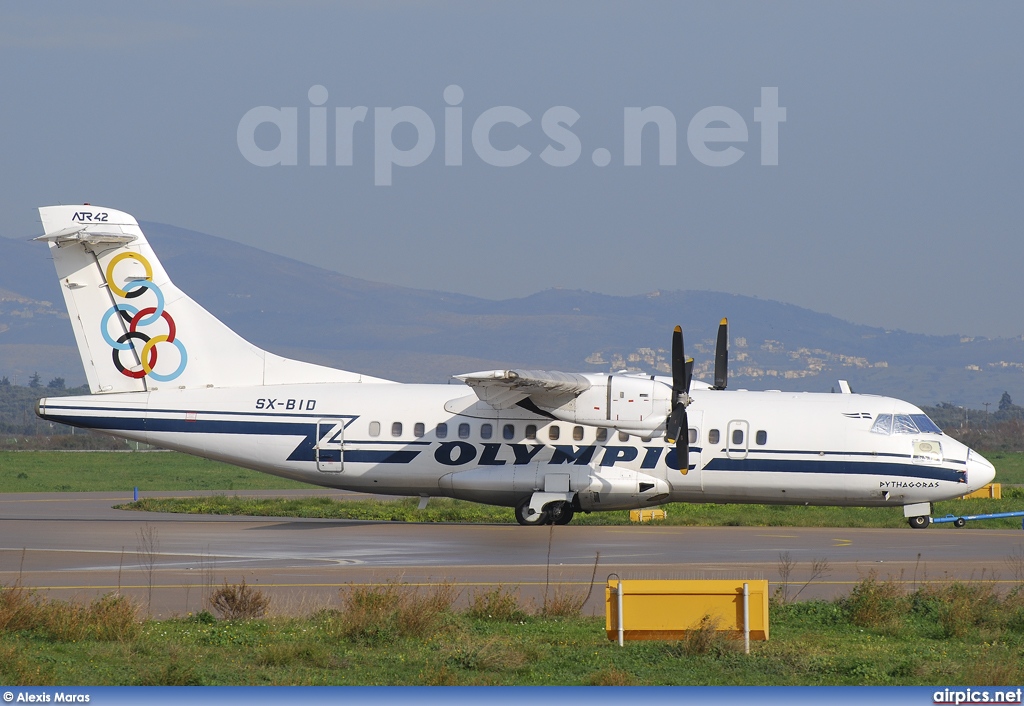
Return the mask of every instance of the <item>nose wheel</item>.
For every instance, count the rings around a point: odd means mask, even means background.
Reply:
[[[925,529],[931,524],[931,518],[925,514],[921,516],[916,516],[908,518],[908,523],[912,529]]]

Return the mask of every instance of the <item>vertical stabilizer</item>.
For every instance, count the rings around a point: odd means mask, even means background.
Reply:
[[[250,344],[178,289],[170,280],[134,218],[125,212],[87,205],[49,206],[39,209],[45,235],[36,238],[49,244],[91,391],[95,393],[142,391],[163,388],[233,387],[268,384],[377,381],[369,377],[276,356]]]

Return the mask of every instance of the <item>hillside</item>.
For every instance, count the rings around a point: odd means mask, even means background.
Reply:
[[[841,378],[849,380],[856,391],[890,394],[925,405],[946,401],[978,408],[998,401],[1003,390],[1024,399],[1024,340],[928,336],[859,325],[788,304],[710,291],[662,291],[624,298],[574,290],[551,289],[523,298],[499,301],[377,283],[319,268],[220,238],[165,225],[144,222],[143,227],[170,274],[179,286],[249,340],[280,354],[403,381],[443,382],[456,373],[505,366],[599,372],[626,367],[664,373],[671,328],[678,323],[685,328],[688,352],[697,359],[696,374],[707,378],[718,319],[728,315],[731,326],[731,387],[827,391]],[[59,289],[44,245],[0,237],[0,374],[22,383],[37,370],[44,381],[59,376],[73,386],[85,382]],[[341,245],[338,252],[324,255],[343,262]]]

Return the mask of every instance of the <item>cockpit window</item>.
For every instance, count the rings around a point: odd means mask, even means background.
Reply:
[[[917,414],[913,415],[910,415],[919,430],[924,433],[930,433],[943,434],[942,430],[925,414]]]
[[[881,414],[876,417],[875,422],[871,430],[874,433],[885,434],[887,435],[892,433],[892,419],[893,415],[889,414]]]
[[[942,430],[925,414],[915,414],[911,415],[899,414],[879,414],[871,430],[873,433],[886,434],[906,434],[929,433],[942,434]]]
[[[910,434],[917,433],[917,428],[910,415],[894,415],[893,432],[895,434]]]

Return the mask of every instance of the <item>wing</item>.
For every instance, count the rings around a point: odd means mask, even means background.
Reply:
[[[584,375],[554,371],[517,370],[491,370],[455,376],[473,388],[479,398],[496,409],[507,409],[529,397],[541,408],[549,408],[558,407],[589,389],[591,384]]]

